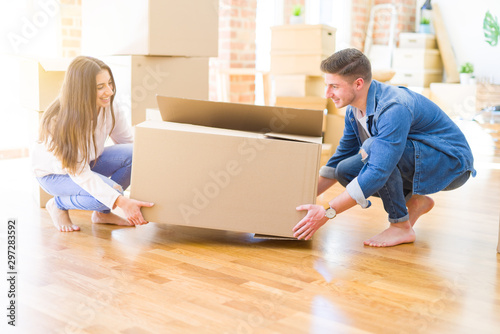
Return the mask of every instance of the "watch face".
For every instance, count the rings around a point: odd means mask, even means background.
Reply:
[[[332,208],[330,208],[326,210],[325,215],[327,218],[332,219],[336,216],[336,211]]]

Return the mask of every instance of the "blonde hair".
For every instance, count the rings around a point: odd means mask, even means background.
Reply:
[[[47,148],[62,162],[62,167],[72,174],[77,174],[80,165],[82,169],[89,162],[91,152],[97,153],[94,135],[97,124],[97,120],[102,108],[97,108],[97,91],[96,76],[103,70],[107,70],[113,83],[113,92],[117,93],[111,69],[104,62],[91,57],[79,56],[72,61],[67,70],[59,96],[52,102],[44,113],[40,125],[40,141],[46,144]],[[110,103],[112,119],[112,128],[115,124],[113,108],[114,93]]]

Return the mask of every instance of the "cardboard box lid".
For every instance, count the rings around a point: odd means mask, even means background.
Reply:
[[[285,24],[287,25],[272,26],[271,29],[273,31],[289,31],[306,30],[310,30],[319,29],[324,30],[330,32],[336,32],[337,28],[333,27],[323,24],[318,24],[314,25],[310,24]]]
[[[323,111],[319,110],[298,109],[281,107],[259,106],[255,105],[197,100],[190,99],[169,97],[157,95],[157,99],[160,112],[164,121],[191,124],[219,128],[264,133],[275,133],[314,137],[321,137],[322,133]]]
[[[46,58],[44,59],[39,59],[38,62],[41,67],[45,72],[52,71],[61,72],[65,72],[67,69],[72,60],[72,59],[67,58],[63,58],[51,59]]]
[[[434,34],[424,33],[406,32],[401,32],[399,35],[400,39],[404,38],[407,39],[417,39],[415,38],[422,39],[427,39],[425,40],[431,39],[435,39],[435,35]]]

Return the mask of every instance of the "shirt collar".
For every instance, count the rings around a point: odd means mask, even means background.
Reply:
[[[366,111],[366,115],[369,116],[373,116],[375,112],[376,103],[375,99],[379,82],[375,81],[377,80],[372,80],[370,84],[369,90],[367,96]]]

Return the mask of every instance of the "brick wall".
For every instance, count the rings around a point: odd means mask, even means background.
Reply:
[[[370,12],[373,5],[388,3],[394,3],[397,7],[397,11],[398,21],[395,32],[396,36],[396,42],[399,41],[398,37],[400,32],[414,32],[415,22],[415,12],[416,0],[352,0],[352,34],[351,43],[353,47],[363,50],[367,30],[370,16]],[[390,21],[390,11],[382,10],[374,17],[373,44],[388,44]]]
[[[221,69],[223,73],[231,69],[254,69],[256,57],[255,52],[256,48],[255,43],[256,14],[257,0],[220,0],[219,19],[219,57],[211,59],[210,68],[210,100],[221,100],[217,93],[217,74]],[[255,75],[229,75],[229,102],[254,103],[255,99]]]
[[[82,25],[81,10],[81,0],[60,0],[61,20],[61,29],[62,57],[73,58],[81,54],[81,29]]]
[[[219,25],[219,57],[210,59],[210,100],[217,100],[221,98],[217,92],[217,74],[220,69],[249,68],[255,68],[255,27],[257,0],[220,0]],[[352,0],[352,32],[351,45],[362,51],[368,24],[371,6],[377,4],[394,2],[398,7],[398,23],[396,31],[396,37],[401,32],[414,31],[415,23],[415,12],[416,0]],[[81,54],[81,0],[60,0],[61,12],[62,56],[72,58]],[[229,97],[231,102],[253,103],[255,99],[255,77],[251,75],[230,75]],[[387,44],[389,25],[386,14],[376,18],[374,33],[374,44]],[[305,0],[284,0],[283,22],[288,25],[293,6],[298,3],[305,7]]]

